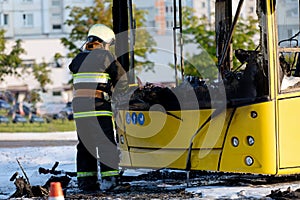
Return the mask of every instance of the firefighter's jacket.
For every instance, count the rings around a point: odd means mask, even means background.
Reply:
[[[127,76],[125,71],[112,53],[106,50],[102,49],[96,49],[92,51],[85,51],[81,52],[74,58],[69,66],[70,71],[73,73],[73,79],[74,87],[75,91],[79,89],[86,89],[99,90],[111,95],[113,90],[117,92],[126,90],[127,84]]]

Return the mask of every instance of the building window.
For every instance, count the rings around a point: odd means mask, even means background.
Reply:
[[[62,94],[62,92],[60,91],[53,91],[52,94],[54,96],[61,96]]]
[[[34,1],[32,0],[23,0],[24,3],[32,3]]]
[[[53,30],[61,30],[61,25],[59,24],[53,24],[52,26]]]
[[[26,26],[33,26],[33,14],[23,14],[23,25]]]
[[[1,17],[1,25],[8,25],[9,21],[8,14],[2,14]]]
[[[205,2],[202,2],[202,8],[205,8],[206,5]]]
[[[60,0],[52,0],[52,6],[60,6]]]

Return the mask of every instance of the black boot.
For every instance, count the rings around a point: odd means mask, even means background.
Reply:
[[[100,186],[98,182],[98,178],[96,177],[90,176],[92,177],[81,177],[77,179],[78,181],[78,188],[84,192],[96,192],[100,190]]]

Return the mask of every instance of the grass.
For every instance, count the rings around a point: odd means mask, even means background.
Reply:
[[[22,124],[23,123],[13,123],[11,122],[7,124],[2,123],[1,125],[0,123],[0,133],[3,132],[56,132],[71,131],[75,131],[75,121],[73,120],[53,120],[49,123],[28,123],[30,122],[26,123]]]
[[[12,121],[11,116],[7,116],[7,111],[3,110],[0,110],[0,115],[8,117],[10,122],[8,124],[2,123],[0,123],[0,133],[3,132],[7,132],[11,133],[16,132],[58,132],[71,131],[75,131],[75,121],[73,120],[62,119],[52,120],[48,123],[47,122],[43,123],[29,123],[28,117],[29,116],[25,117],[28,121],[27,123],[12,123]]]

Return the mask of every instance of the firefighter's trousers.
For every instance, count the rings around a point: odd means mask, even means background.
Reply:
[[[82,97],[77,97],[73,99],[74,118],[75,119],[78,138],[77,153],[77,174],[78,182],[89,180],[87,184],[98,180],[98,168],[97,164],[100,160],[100,169],[101,177],[114,176],[118,176],[119,153],[115,139],[112,119],[111,104],[104,100],[96,98]]]

